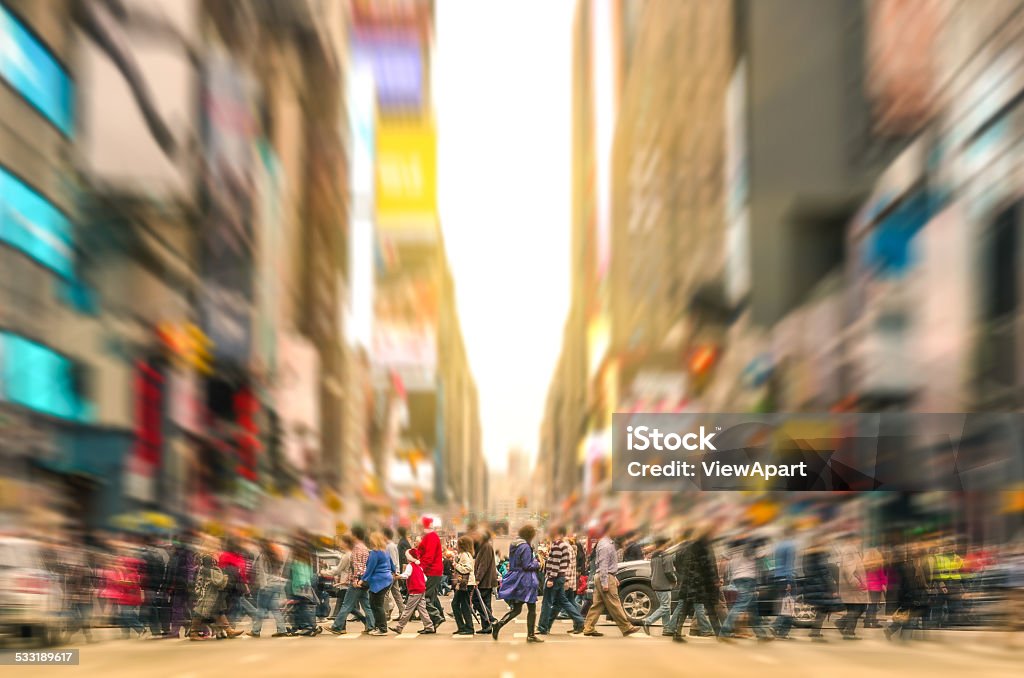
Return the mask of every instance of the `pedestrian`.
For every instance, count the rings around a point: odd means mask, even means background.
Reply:
[[[269,615],[275,619],[275,632],[271,637],[279,637],[287,635],[284,617],[281,609],[283,604],[285,584],[284,573],[284,563],[275,546],[266,540],[261,540],[252,568],[253,579],[257,589],[256,604],[257,614],[254,618],[249,635],[258,638],[261,634],[263,621]]]
[[[429,516],[425,516],[420,520],[424,531],[417,548],[426,579],[426,602],[434,628],[437,629],[446,619],[438,598],[439,590],[444,572],[444,567],[441,542],[436,532],[436,521]]]
[[[315,609],[319,602],[316,592],[317,574],[314,570],[312,547],[307,536],[301,535],[294,540],[290,557],[283,573],[285,581],[285,593],[292,611],[292,634],[312,637],[320,634],[322,629],[315,624]]]
[[[191,612],[191,599],[192,585],[198,568],[198,564],[195,552],[187,539],[178,538],[173,541],[168,566],[168,576],[167,581],[169,606],[171,612],[169,630],[170,637],[175,638],[179,636],[182,629],[188,630],[190,626]]]
[[[198,558],[198,564],[193,586],[193,605],[190,625],[187,636],[191,641],[209,640],[215,638],[231,637],[242,632],[231,629],[225,617],[221,614],[222,592],[228,581],[227,576],[218,568],[213,554],[205,553]],[[204,636],[203,629],[209,626],[213,632]]]
[[[453,587],[454,593],[452,605],[452,610],[457,626],[457,631],[452,635],[474,635],[474,630],[471,600],[476,584],[474,552],[474,543],[472,537],[468,535],[464,535],[458,539],[456,556],[453,560]]]
[[[902,640],[905,632],[912,632],[915,627],[923,628],[924,619],[928,609],[929,590],[929,581],[924,569],[922,561],[924,554],[916,551],[911,545],[904,545],[893,559],[891,571],[892,577],[892,589],[895,608],[892,612],[892,621],[884,630],[885,637],[891,641],[894,637]]]
[[[867,550],[864,557],[864,563],[869,601],[865,617],[864,628],[882,628],[882,624],[878,621],[879,612],[882,607],[885,594],[888,587],[887,566],[888,565],[881,549],[874,547]]]
[[[839,597],[846,610],[844,616],[837,620],[836,625],[845,640],[857,640],[855,630],[859,619],[864,613],[870,599],[868,592],[867,576],[860,542],[856,535],[847,534],[840,547],[839,576]]]
[[[638,561],[645,560],[643,548],[639,536],[635,534],[630,534],[627,544],[623,552],[623,561]]]
[[[224,612],[234,624],[242,612],[254,620],[257,616],[257,610],[249,599],[251,593],[249,585],[248,572],[248,563],[243,551],[240,541],[233,537],[229,537],[225,540],[224,548],[218,560],[218,566],[228,578],[228,582],[224,590]]]
[[[400,571],[404,571],[407,562],[406,557],[407,552],[413,547],[408,537],[408,529],[404,526],[397,527],[398,538],[399,565]],[[399,585],[403,596],[407,595],[407,581],[399,578]]]
[[[544,595],[539,626],[537,632],[541,635],[548,635],[555,616],[560,611],[565,611],[573,621],[572,633],[579,633],[583,630],[584,619],[574,602],[567,597],[567,589],[571,588],[570,571],[574,569],[575,553],[566,537],[564,528],[558,526],[552,529],[552,540],[545,566],[545,574]]]
[[[495,620],[492,609],[492,600],[494,591],[497,587],[499,582],[498,573],[495,563],[495,553],[492,543],[492,535],[486,528],[478,535],[475,547],[475,566],[476,586],[473,597],[473,605],[480,620],[481,628],[477,633],[490,634],[492,625]]]
[[[375,623],[373,629],[369,631],[368,635],[377,637],[388,635],[387,623],[388,619],[385,607],[385,601],[391,589],[396,572],[395,567],[387,550],[388,540],[382,532],[374,532],[370,537],[370,550],[364,574],[360,586],[365,588],[369,593],[370,606]]]
[[[673,554],[666,552],[670,542],[669,538],[662,536],[655,539],[653,551],[650,558],[651,568],[651,586],[657,596],[659,605],[642,623],[642,627],[646,635],[650,635],[650,629],[651,625],[660,621],[663,625],[662,635],[671,636],[674,630],[671,626],[672,613],[671,600],[673,590],[677,588],[677,583],[673,560]]]
[[[751,628],[759,641],[772,640],[763,626],[758,608],[756,591],[758,570],[757,563],[758,558],[756,542],[750,538],[741,540],[737,545],[729,562],[730,581],[737,592],[737,597],[722,626],[721,636],[727,638],[736,637],[735,629],[741,615],[746,614]]]
[[[435,632],[425,601],[426,579],[419,558],[419,552],[415,549],[408,549],[405,555],[406,564],[399,578],[405,581],[408,595],[404,602],[403,612],[396,625],[390,629],[397,634],[401,634],[414,613],[418,613],[423,628],[417,633],[422,634],[434,634]]]
[[[335,617],[334,621],[329,630],[333,635],[344,635],[346,631],[347,620],[350,613],[358,608],[362,608],[364,631],[369,632],[377,626],[364,579],[370,554],[364,542],[365,536],[365,530],[359,526],[353,526],[352,531],[353,544],[351,550],[352,571],[348,587],[342,604]]]
[[[350,533],[340,536],[339,543],[339,563],[329,572],[333,579],[333,586],[335,594],[335,604],[333,612],[328,617],[336,619],[341,609],[352,578],[352,550],[355,545],[355,540]]]
[[[152,637],[161,638],[170,635],[170,609],[167,597],[167,586],[169,554],[160,538],[153,537],[142,551],[143,567],[142,571],[145,600],[143,605],[141,617],[144,624],[148,624]]]
[[[509,604],[510,609],[502,619],[492,624],[492,639],[497,640],[501,629],[520,614],[523,605],[527,605],[527,643],[539,643],[543,642],[536,634],[536,606],[538,583],[537,573],[541,565],[534,555],[532,542],[536,535],[536,528],[528,523],[519,529],[518,536],[509,547],[509,566],[508,573],[503,579],[500,586],[498,596]]]
[[[129,638],[132,631],[137,632],[140,639],[144,636],[148,630],[140,621],[140,608],[144,601],[144,595],[142,585],[142,572],[145,566],[143,561],[127,546],[123,546],[121,555],[116,558],[113,567],[113,573],[116,579],[115,586],[118,624],[122,629],[123,638]]]
[[[595,629],[596,624],[601,615],[607,611],[618,626],[623,636],[630,636],[641,629],[632,624],[622,607],[618,592],[618,581],[616,577],[618,562],[615,544],[610,535],[611,525],[604,525],[601,536],[595,548],[595,575],[594,600],[587,614],[582,631],[583,635],[594,637],[604,635]]]
[[[394,577],[386,602],[388,607],[387,616],[390,621],[391,615],[391,608],[398,610],[393,618],[397,619],[401,617],[404,605],[398,577]],[[394,573],[401,571],[401,564],[399,554],[399,547],[394,540],[394,532],[386,526],[382,531],[387,541],[387,551],[392,561]]]
[[[693,615],[696,624],[691,624],[689,635],[693,636],[716,635],[722,639],[718,613],[718,606],[721,595],[721,580],[712,540],[713,525],[709,522],[696,527],[693,540],[687,542],[688,535],[684,534],[681,545],[674,552],[673,563],[678,589],[678,604],[669,621],[669,627],[673,633],[673,641],[681,643],[686,642],[683,631],[687,616]]]
[[[841,605],[839,601],[838,587],[829,558],[829,552],[823,536],[819,535],[814,540],[811,546],[804,555],[803,568],[804,573],[803,588],[804,602],[814,609],[815,615],[809,637],[816,642],[825,642],[822,632],[823,623],[827,616]]]
[[[64,590],[66,607],[70,618],[66,628],[66,635],[63,641],[67,643],[76,632],[81,631],[87,643],[93,643],[91,631],[92,602],[96,589],[95,563],[92,554],[83,548],[74,562],[67,562],[64,578]]]

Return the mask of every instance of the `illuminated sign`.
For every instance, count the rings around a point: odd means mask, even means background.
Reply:
[[[72,361],[47,347],[20,336],[0,331],[0,401],[8,401],[35,411],[64,419],[79,420],[91,420],[91,406],[82,398],[77,368]]]
[[[6,82],[66,136],[71,136],[73,131],[73,116],[74,96],[73,85],[67,73],[46,47],[12,14],[0,4],[0,77]]]
[[[425,227],[433,228],[436,224],[436,136],[433,125],[380,126],[377,135],[376,208],[379,226],[386,230],[393,228]]]
[[[0,167],[0,241],[9,245],[66,279],[73,277],[72,242],[72,226],[69,220],[54,206],[22,181]]]

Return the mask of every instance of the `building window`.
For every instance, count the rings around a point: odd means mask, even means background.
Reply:
[[[73,265],[72,226],[68,218],[52,204],[14,175],[0,167],[0,243],[6,244],[23,253],[65,279],[72,279],[74,275]]]
[[[4,6],[0,5],[0,78],[37,110],[65,136],[71,137],[73,132],[74,87],[70,77],[54,56],[30,30]]]
[[[0,401],[7,401],[41,413],[64,419],[80,421],[92,420],[92,407],[85,397],[85,375],[82,367],[46,346],[9,332],[0,332]]]

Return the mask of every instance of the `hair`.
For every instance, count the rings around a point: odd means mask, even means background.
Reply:
[[[565,537],[566,531],[564,527],[556,525],[551,529],[550,533],[552,538]]]
[[[468,535],[463,535],[458,539],[457,546],[459,552],[465,552],[475,556],[475,551],[473,539]]]
[[[393,530],[389,527],[383,527],[382,532],[386,538],[390,541],[394,536]]]
[[[280,564],[280,559],[276,550],[268,540],[264,539],[259,539],[259,549],[261,553],[271,567],[276,569]]]
[[[366,529],[359,525],[354,525],[351,530],[351,533],[356,540],[365,542],[367,537]]]
[[[225,538],[223,550],[226,552],[234,553],[238,553],[240,551],[239,542],[235,537],[230,536]]]
[[[401,526],[397,528],[398,535],[403,538],[407,538],[408,531],[406,527],[402,526]]]
[[[370,535],[369,544],[371,550],[384,550],[387,546],[387,539],[382,532],[375,532]]]
[[[312,562],[312,553],[308,542],[304,539],[297,539],[292,548],[292,559],[298,561],[308,564]]]
[[[350,549],[354,547],[356,543],[356,540],[354,536],[350,534],[342,535],[340,539],[344,546]]]
[[[528,543],[532,542],[536,535],[536,528],[531,524],[526,524],[519,529],[518,533],[518,537],[522,539]]]

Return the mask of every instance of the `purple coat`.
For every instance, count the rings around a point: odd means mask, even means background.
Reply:
[[[509,571],[502,581],[498,593],[499,598],[508,601],[519,601],[529,603],[536,603],[539,583],[537,574],[539,563],[534,556],[531,546],[521,539],[517,539],[511,544],[509,559]]]

